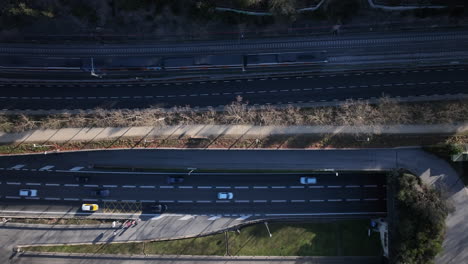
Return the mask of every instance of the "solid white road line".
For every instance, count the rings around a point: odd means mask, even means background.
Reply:
[[[245,220],[252,216],[253,215],[242,215],[238,218],[234,220],[239,220],[240,221]]]
[[[299,213],[281,214],[282,213],[274,214],[265,214],[265,216],[311,216],[330,215],[358,215],[377,214],[386,214],[386,212],[350,212],[348,213]]]
[[[211,221],[216,220],[222,217],[223,216],[217,215],[219,216],[213,216],[207,219],[207,220]]]
[[[159,200],[159,202],[164,203],[172,203],[176,201],[172,200]]]
[[[68,201],[77,201],[80,199],[78,198],[63,198],[63,200]]]
[[[76,166],[78,167],[74,167],[69,170],[71,171],[78,171],[84,168],[85,167]]]
[[[305,202],[305,200],[291,200],[291,202]]]
[[[326,186],[308,186],[308,188],[323,188]]]
[[[194,216],[190,215],[187,215],[183,216],[184,217],[177,219],[180,220],[188,220],[194,218]]]
[[[157,201],[153,200],[140,200],[140,202],[146,202],[153,203]]]
[[[129,202],[133,203],[137,201],[135,200],[120,200],[123,202]]]
[[[20,197],[18,196],[5,196],[5,198],[10,199],[20,199]]]

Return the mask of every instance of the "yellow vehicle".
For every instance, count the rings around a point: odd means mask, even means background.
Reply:
[[[81,206],[82,211],[97,211],[99,208],[100,207],[96,204],[82,204],[82,208]]]

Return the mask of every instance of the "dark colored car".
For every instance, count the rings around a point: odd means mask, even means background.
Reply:
[[[154,213],[162,213],[167,210],[167,205],[161,204],[155,204],[150,206],[149,207],[149,211],[153,212]]]
[[[89,179],[89,177],[85,176],[75,176],[75,181],[79,183],[88,183]]]
[[[167,183],[170,184],[182,183],[184,181],[184,177],[178,176],[168,176],[167,179]]]
[[[92,195],[103,197],[105,197],[109,196],[110,192],[108,189],[101,189],[93,191],[92,190]]]

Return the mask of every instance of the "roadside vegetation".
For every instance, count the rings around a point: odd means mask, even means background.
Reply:
[[[153,242],[92,245],[66,246],[36,247],[23,248],[24,250],[31,251],[60,252],[92,253],[109,254],[151,254],[174,255],[213,255],[222,256],[226,255],[237,256],[377,256],[381,255],[381,245],[378,233],[373,233],[368,237],[369,220],[343,220],[329,223],[268,223],[272,235],[271,239],[263,223],[245,227],[240,229],[240,233],[233,231],[227,232],[227,241],[224,233],[213,235],[187,239]]]
[[[403,17],[407,20],[430,17],[438,17],[445,21],[447,17],[454,23],[466,15],[464,9],[450,3],[448,9],[432,10],[426,9],[386,13],[370,9],[366,1],[356,0],[326,0],[318,10],[299,12],[300,9],[317,6],[320,0],[189,0],[185,1],[167,0],[113,0],[105,1],[83,0],[24,0],[20,1],[2,0],[0,7],[0,39],[14,41],[23,40],[24,34],[35,34],[46,31],[48,35],[60,34],[80,36],[76,40],[90,39],[95,40],[96,34],[104,33],[110,41],[126,40],[120,35],[129,35],[162,40],[220,38],[219,32],[223,32],[222,37],[230,36],[236,38],[239,32],[250,32],[253,36],[286,34],[306,34],[310,32],[317,32],[317,27],[330,28],[323,32],[329,32],[334,24],[351,24],[353,19],[359,18],[359,24],[363,21],[374,24],[376,16],[381,21],[395,21]],[[272,15],[250,15],[216,10],[217,6],[249,11],[267,12]],[[389,0],[390,5],[397,1]],[[303,28],[312,28],[305,32]]]
[[[382,97],[376,105],[366,101],[357,101],[349,100],[339,106],[332,106],[309,108],[304,108],[289,106],[283,108],[266,105],[255,108],[250,106],[240,96],[237,100],[220,111],[216,111],[211,108],[205,111],[200,111],[187,107],[178,107],[167,109],[157,107],[139,110],[123,109],[116,110],[96,109],[88,113],[84,112],[44,115],[28,115],[24,114],[16,115],[0,115],[0,132],[21,132],[36,129],[42,129],[106,127],[162,126],[173,125],[208,124],[270,125],[288,126],[293,125],[316,125],[353,126],[357,128],[363,126],[426,124],[453,124],[466,122],[468,114],[468,100],[431,102],[413,103],[400,103],[388,97]]]
[[[445,232],[445,220],[450,210],[450,206],[445,199],[444,194],[442,190],[437,190],[424,184],[419,177],[408,173],[404,173],[394,179],[396,188],[396,215],[397,223],[394,224],[397,230],[393,237],[394,237],[392,254],[393,256],[392,263],[419,264],[433,263],[433,259],[442,249],[442,244]]]
[[[457,142],[460,143],[465,143],[464,145],[460,144],[450,143],[441,143],[433,145],[425,146],[424,149],[426,151],[433,154],[446,161],[456,170],[459,176],[462,180],[465,186],[468,186],[468,161],[453,161],[453,157],[458,155],[466,151],[468,147],[467,142]]]

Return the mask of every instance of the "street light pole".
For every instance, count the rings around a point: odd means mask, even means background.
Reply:
[[[264,222],[265,225],[268,233],[271,239],[272,235],[269,229],[268,224],[267,222]]]

